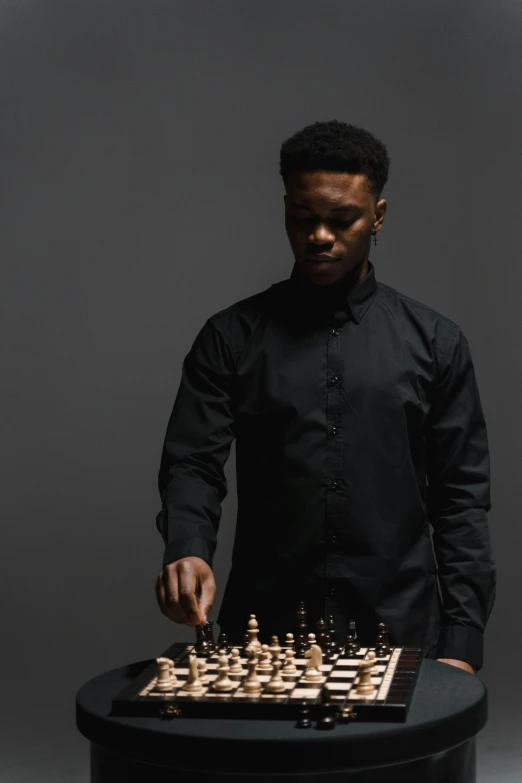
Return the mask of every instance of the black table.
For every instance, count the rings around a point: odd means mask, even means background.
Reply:
[[[264,783],[269,780],[290,783],[318,783],[344,781],[351,783],[473,783],[476,779],[475,737],[487,722],[487,690],[480,679],[458,668],[429,659],[423,659],[407,721],[403,723],[357,723],[339,724],[331,731],[296,728],[293,721],[176,718],[169,720],[139,717],[109,717],[112,698],[152,660],[109,671],[89,681],[77,694],[77,728],[91,743],[91,783],[207,783],[211,781],[238,783]]]

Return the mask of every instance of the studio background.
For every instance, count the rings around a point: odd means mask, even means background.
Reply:
[[[389,207],[377,247],[370,252],[377,278],[457,321],[470,343],[489,433],[492,473],[491,537],[498,570],[497,600],[486,634],[485,665],[479,675],[489,690],[490,722],[478,739],[479,783],[509,783],[520,780],[522,715],[520,594],[521,322],[520,212],[522,113],[522,6],[514,0],[372,2],[330,1],[87,0],[0,2],[1,199],[0,219],[2,348],[2,655],[0,779],[10,783],[88,781],[88,744],[74,726],[74,695],[84,682],[105,670],[156,655],[189,632],[162,617],[153,592],[163,548],[154,523],[160,504],[156,482],[162,443],[185,356],[202,324],[213,313],[290,275],[293,259],[283,226],[283,184],[277,169],[281,141],[311,122],[334,118],[366,127],[387,145],[391,157],[390,178],[383,192]],[[215,565],[219,596],[210,619],[216,618],[229,566],[236,507],[234,448],[225,471],[229,480]]]

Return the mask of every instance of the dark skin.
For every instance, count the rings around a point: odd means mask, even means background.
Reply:
[[[366,275],[373,232],[381,231],[388,203],[377,195],[366,175],[335,172],[310,172],[298,171],[289,176],[284,197],[285,211],[285,227],[295,260],[299,264],[304,275],[315,284],[325,286],[347,280],[354,284]],[[174,622],[194,626],[206,622],[215,598],[216,586],[212,570],[205,561],[197,557],[186,557],[167,565],[158,575],[156,583],[156,595],[162,613]],[[475,674],[474,670],[468,663],[454,659],[436,659]],[[308,260],[310,256],[324,253],[332,258],[319,263]]]

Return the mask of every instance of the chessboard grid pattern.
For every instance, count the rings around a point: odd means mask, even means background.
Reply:
[[[330,663],[322,664],[323,681],[315,683],[309,683],[303,679],[306,668],[307,659],[293,658],[298,671],[292,678],[281,670],[285,684],[285,692],[279,693],[262,692],[258,694],[246,693],[242,691],[242,683],[246,675],[246,658],[241,656],[239,660],[245,670],[243,674],[229,675],[234,683],[234,690],[223,693],[212,690],[212,683],[217,677],[217,652],[206,658],[208,683],[200,693],[194,694],[183,690],[183,685],[188,675],[188,662],[189,654],[194,651],[194,646],[188,645],[181,649],[172,659],[174,664],[177,681],[172,690],[165,692],[154,692],[156,676],[139,692],[139,697],[156,700],[173,698],[207,703],[211,701],[229,702],[244,699],[251,701],[268,699],[272,702],[294,703],[309,700],[313,702],[318,698],[321,689],[324,685],[328,689],[332,699],[342,701],[344,706],[361,702],[368,704],[385,704],[391,691],[398,664],[403,647],[392,647],[388,655],[375,659],[376,673],[372,675],[371,681],[375,688],[374,694],[360,695],[356,693],[356,687],[359,681],[358,668],[360,661],[367,658],[370,651],[375,651],[375,647],[361,648],[357,656],[351,658],[334,655]],[[271,675],[259,673],[258,678],[263,687],[270,679]],[[286,647],[282,646],[279,658],[283,665]],[[395,683],[395,696],[401,684]]]

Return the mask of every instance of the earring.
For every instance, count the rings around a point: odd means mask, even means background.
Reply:
[[[374,240],[374,244],[376,247],[377,243],[377,231],[373,230],[372,233]]]

